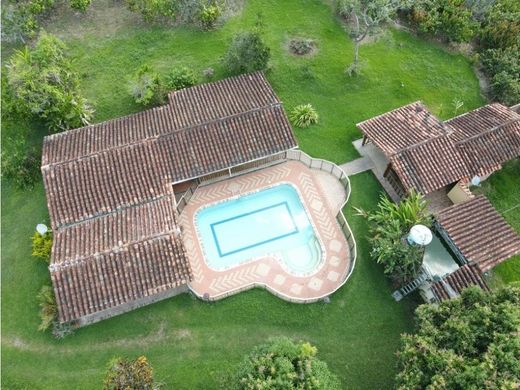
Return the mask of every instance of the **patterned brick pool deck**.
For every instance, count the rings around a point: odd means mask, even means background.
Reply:
[[[320,186],[325,181],[322,175],[329,175],[310,169],[298,161],[289,161],[277,165],[198,188],[180,216],[184,242],[193,272],[194,278],[190,285],[191,290],[199,297],[212,300],[219,299],[255,287],[263,287],[283,299],[302,303],[316,301],[334,292],[342,285],[350,270],[351,260],[347,242],[335,218],[338,203],[337,198],[347,194],[338,194],[338,188],[331,188],[335,199]],[[246,193],[270,187],[280,183],[291,183],[298,189],[322,247],[324,257],[319,267],[311,275],[299,276],[287,272],[276,258],[267,256],[221,271],[211,269],[206,263],[194,222],[195,214],[201,207]]]

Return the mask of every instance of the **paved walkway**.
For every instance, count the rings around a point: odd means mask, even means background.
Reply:
[[[366,156],[353,160],[347,163],[340,165],[344,172],[349,176],[353,175],[370,170],[376,168],[372,160]]]

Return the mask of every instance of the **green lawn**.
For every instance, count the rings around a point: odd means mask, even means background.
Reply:
[[[520,159],[516,159],[505,165],[503,169],[492,175],[489,179],[484,182],[482,186],[478,191],[486,195],[495,207],[516,231],[520,234]],[[493,273],[499,277],[501,282],[506,283],[520,283],[520,254],[493,268]]]
[[[394,374],[394,355],[401,332],[410,330],[414,301],[395,303],[390,296],[391,290],[381,270],[368,258],[365,223],[352,215],[352,205],[369,209],[375,206],[381,188],[369,173],[352,177],[352,198],[347,211],[359,245],[359,256],[353,276],[328,304],[299,305],[287,303],[261,290],[246,292],[213,304],[206,304],[184,295],[84,328],[62,341],[55,341],[50,335],[37,332],[38,319],[35,295],[48,276],[45,265],[30,257],[29,239],[36,224],[48,219],[43,188],[40,184],[31,191],[21,192],[4,183],[2,193],[2,386],[7,389],[44,389],[99,388],[106,362],[115,355],[135,356],[146,353],[160,378],[177,389],[211,389],[217,387],[225,371],[231,369],[252,347],[270,336],[281,335],[308,340],[317,345],[320,355],[340,377],[345,388],[367,389],[391,387]],[[379,41],[361,47],[361,55],[366,63],[364,76],[349,78],[342,72],[352,58],[352,45],[338,20],[333,17],[329,6],[317,0],[248,0],[242,13],[215,32],[202,32],[188,28],[146,27],[111,0],[98,0],[86,17],[69,13],[47,25],[47,30],[60,34],[67,42],[82,74],[82,87],[86,96],[96,105],[98,121],[138,111],[128,95],[128,81],[139,66],[147,62],[166,73],[173,64],[187,65],[199,71],[212,66],[218,79],[224,76],[219,61],[234,32],[252,27],[258,12],[262,11],[266,39],[272,50],[272,68],[267,76],[288,109],[299,103],[312,103],[320,114],[320,125],[296,132],[301,148],[314,156],[342,163],[358,156],[350,142],[361,136],[354,126],[356,122],[418,99],[423,100],[435,113],[445,117],[452,116],[452,99],[461,98],[467,111],[483,103],[470,61],[459,55],[454,55],[401,31],[389,30]],[[295,58],[285,51],[286,40],[295,35],[304,35],[318,41],[318,52],[313,58]],[[3,137],[19,132],[40,144],[44,131],[22,121],[3,122]],[[306,77],[304,67],[311,69],[312,78]]]

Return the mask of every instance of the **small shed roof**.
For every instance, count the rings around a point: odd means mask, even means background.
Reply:
[[[437,216],[437,221],[440,226],[447,234],[462,256],[471,264],[475,265],[481,272],[485,272],[520,252],[520,237],[492,206],[485,196],[480,195],[470,200],[451,206],[440,211]]]
[[[451,299],[453,294],[459,295],[463,289],[473,286],[477,286],[486,291],[490,290],[479,271],[474,267],[468,264],[466,264],[447,276],[431,285],[432,292],[438,301],[448,300]]]

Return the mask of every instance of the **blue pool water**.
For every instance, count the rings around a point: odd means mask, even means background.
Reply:
[[[290,184],[282,184],[274,187],[217,204],[200,210],[196,216],[196,222],[208,266],[216,270],[222,270],[269,254],[274,255],[281,260],[288,271],[297,274],[306,274],[315,270],[321,260],[321,250],[308,216],[295,189]]]

